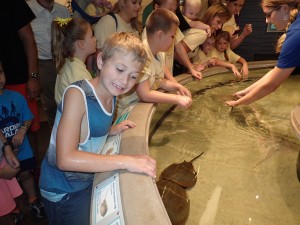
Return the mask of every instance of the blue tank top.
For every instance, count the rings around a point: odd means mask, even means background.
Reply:
[[[89,186],[93,182],[94,173],[70,172],[60,170],[57,166],[56,159],[56,134],[58,125],[62,115],[65,91],[61,102],[58,107],[49,145],[46,155],[42,163],[41,169],[40,186],[43,197],[47,198],[49,200],[55,200],[55,196],[59,193],[61,197],[65,194],[82,190]],[[86,80],[82,80],[76,82],[69,86],[66,90],[70,88],[76,88],[81,91],[84,98],[87,115],[88,125],[88,134],[86,140],[78,145],[78,150],[99,154],[105,143],[112,124],[113,115],[116,99],[114,96],[112,113],[107,112],[98,98],[92,85]]]

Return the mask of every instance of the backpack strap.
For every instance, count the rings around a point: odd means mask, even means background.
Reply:
[[[118,27],[118,21],[115,14],[111,12],[106,15],[110,15],[112,18],[113,16],[113,19],[115,20],[116,28],[117,31]]]

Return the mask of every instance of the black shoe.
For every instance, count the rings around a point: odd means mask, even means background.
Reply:
[[[42,203],[39,199],[36,199],[35,201],[30,204],[29,208],[34,214],[37,218],[44,218],[45,216],[45,211],[44,207]]]
[[[14,218],[14,221],[15,225],[25,225],[23,221],[23,214],[21,213],[12,213]]]

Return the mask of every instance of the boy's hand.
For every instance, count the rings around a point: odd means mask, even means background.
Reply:
[[[130,172],[143,173],[144,173],[152,177],[152,178],[156,178],[156,162],[154,159],[147,155],[138,155],[134,156],[127,156],[130,157],[128,161],[125,164],[126,169]]]
[[[196,70],[197,69],[192,68],[190,71],[191,75],[197,79],[199,80],[202,79],[202,73],[201,72]]]
[[[178,96],[178,103],[177,103],[180,107],[187,108],[191,106],[192,102],[192,101],[191,97],[185,96]]]
[[[135,123],[133,123],[133,122],[129,120],[125,120],[117,124],[112,126],[110,131],[109,135],[116,135],[122,132],[127,129],[136,127]]]
[[[178,94],[183,95],[181,96],[186,96],[191,97],[191,93],[190,93],[189,89],[188,89],[182,85],[180,83],[178,86]]]

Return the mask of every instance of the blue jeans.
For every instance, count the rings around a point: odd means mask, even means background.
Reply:
[[[44,205],[48,220],[48,225],[89,225],[90,217],[90,209],[91,197],[92,185],[87,188],[83,190],[77,192],[71,193],[66,194],[60,201],[56,202],[52,202],[42,197],[42,201]]]

